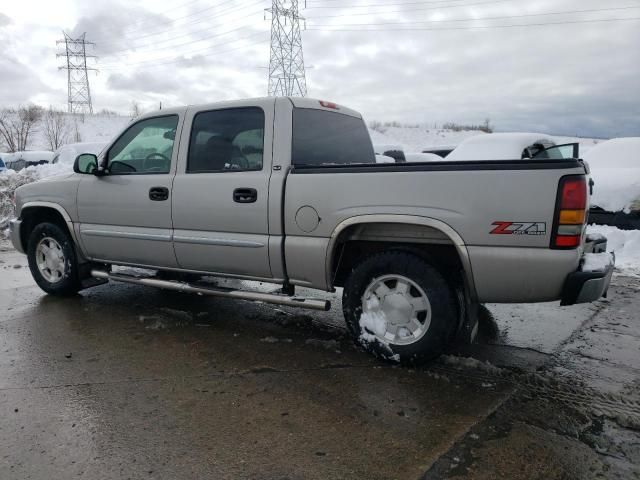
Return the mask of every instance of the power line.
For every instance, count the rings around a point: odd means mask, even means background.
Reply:
[[[348,16],[371,15],[379,15],[397,13],[411,13],[417,11],[437,10],[444,9],[464,7],[502,3],[507,2],[512,0],[488,0],[490,1],[485,1],[470,3],[453,5],[443,6],[431,6],[423,8],[413,8],[405,10],[384,11],[376,12],[361,12],[349,13]],[[347,16],[344,14],[336,14],[332,15],[316,15],[307,17],[308,19],[319,18],[334,18]]]
[[[194,21],[188,23],[182,26],[192,25],[204,22],[216,18],[225,16],[229,14],[239,12],[245,8],[250,8],[263,3],[263,0],[259,0],[253,4],[238,8],[234,8],[215,13],[215,14],[202,17]],[[132,48],[138,48],[153,45],[159,43],[174,40],[172,39],[188,36],[190,32],[189,32],[164,40],[137,45],[133,45]],[[138,40],[140,39],[158,35],[166,34],[167,30],[163,30],[133,37],[133,40]],[[106,53],[109,55],[126,51],[129,51],[131,48],[127,48]],[[210,30],[210,25],[206,29],[198,30],[195,32]]]
[[[136,51],[129,49],[122,50],[121,52],[114,52],[104,55],[107,56],[120,56],[116,53],[123,53],[130,52],[138,54],[142,54],[146,55],[157,52],[166,51],[168,47],[173,50],[177,48],[198,43],[222,36],[239,31],[240,30],[244,30],[249,26],[247,25],[221,33],[214,34],[209,36],[196,39],[186,42],[177,44],[173,44],[166,46],[153,49],[140,51]],[[163,43],[171,41],[169,38],[168,40],[157,43]]]
[[[469,26],[455,27],[433,28],[382,28],[360,29],[342,29],[320,28],[307,28],[307,31],[340,32],[365,32],[369,31],[373,32],[386,31],[438,31],[471,30],[486,30],[502,28],[511,28],[541,26],[564,25],[574,24],[593,23],[606,22],[627,21],[640,20],[640,17],[629,17],[625,18],[601,19],[582,20],[534,23],[524,24],[513,24],[485,26]]]
[[[585,13],[589,13],[633,9],[639,9],[640,5],[635,6],[615,7],[607,8],[593,9],[575,10],[559,12],[552,12],[532,14],[528,14],[501,16],[458,19],[440,20],[409,21],[407,22],[377,22],[373,23],[335,24],[308,24],[314,28],[320,26],[327,27],[358,26],[398,25],[399,26],[405,25],[422,24],[433,24],[455,22],[469,22],[491,20],[508,19],[543,16],[561,15]]]
[[[197,16],[204,12],[221,6],[235,1],[237,0],[224,0],[223,2],[204,8],[206,9],[201,10],[185,15],[181,17],[164,19],[165,20],[151,19],[146,19],[141,22],[133,23],[128,26],[138,28],[148,25],[167,25],[186,18]],[[187,3],[162,12],[163,14],[176,9],[183,8],[191,3],[197,3],[195,2],[187,2]]]
[[[429,1],[412,2],[396,3],[368,4],[351,5],[347,5],[341,4],[338,8],[338,6],[325,5],[315,6],[309,6],[305,9],[321,9],[332,8],[330,9],[343,8],[345,9],[350,8],[367,8],[376,7],[399,6],[415,5],[436,4],[449,4],[453,2],[458,3],[468,1],[466,0],[433,0]],[[464,6],[463,4],[458,6]]]
[[[256,32],[256,33],[228,41],[185,52],[180,55],[190,55],[210,50],[212,48],[231,44],[243,40],[254,38],[260,35],[264,36],[267,32]],[[138,62],[128,62],[125,67],[118,65],[105,65],[101,66],[101,69],[109,70],[127,68],[134,66],[149,65],[167,59],[172,59],[176,57],[176,53],[172,54],[172,55],[155,59],[151,59]],[[184,59],[180,59],[176,61],[181,61]]]
[[[256,42],[244,45],[238,46],[238,47],[222,51],[215,51],[211,53],[199,55],[202,57],[208,58],[226,54],[232,52],[243,49],[259,45],[265,45],[265,41],[269,38],[265,36],[265,37]],[[161,66],[173,64],[180,63],[191,60],[186,58],[181,58],[159,63],[154,62],[153,60],[151,65],[145,65],[145,69],[152,69]],[[126,66],[122,66],[113,68],[106,68],[113,71],[122,70],[130,70],[129,66],[130,64]],[[186,55],[195,52],[189,52],[182,55]],[[265,32],[259,32],[263,34],[267,32]],[[103,66],[102,69],[106,69]],[[175,58],[175,54],[173,57]]]

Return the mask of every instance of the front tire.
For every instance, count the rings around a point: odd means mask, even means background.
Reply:
[[[56,224],[45,222],[37,225],[30,234],[28,242],[27,253],[29,267],[34,279],[40,288],[48,294],[65,296],[77,293],[81,287],[79,276],[77,259],[72,239],[67,232]]]
[[[343,312],[348,328],[356,343],[379,358],[414,365],[423,363],[440,355],[449,341],[458,321],[456,295],[454,290],[440,272],[420,256],[406,251],[387,251],[367,257],[353,269],[344,286],[343,301]]]

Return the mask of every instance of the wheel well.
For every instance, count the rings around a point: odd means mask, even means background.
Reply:
[[[457,286],[463,284],[465,272],[458,250],[449,237],[436,228],[419,225],[391,224],[379,223],[381,224],[369,224],[353,225],[340,234],[332,254],[332,277],[334,286],[343,286],[349,273],[364,258],[372,254],[391,249],[408,251],[423,258],[439,270],[448,281]]]
[[[28,245],[29,236],[35,227],[40,223],[47,222],[55,224],[70,234],[67,224],[63,216],[55,209],[48,207],[30,207],[21,211],[21,216],[22,222],[20,230],[20,239],[25,252]]]

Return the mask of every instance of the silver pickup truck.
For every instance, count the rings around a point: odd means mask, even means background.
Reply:
[[[376,355],[415,364],[438,355],[453,338],[471,339],[476,329],[475,308],[481,302],[521,303],[560,300],[563,305],[593,301],[606,294],[613,268],[612,256],[604,252],[606,238],[588,239],[585,230],[589,196],[585,164],[576,158],[378,164],[364,120],[357,112],[333,103],[305,98],[263,98],[170,109],[147,114],[128,126],[100,155],[84,154],[75,159],[74,173],[20,187],[15,194],[17,218],[10,223],[14,247],[28,255],[30,269],[37,284],[49,294],[67,295],[108,280],[142,284],[183,291],[328,310],[328,300],[295,296],[295,286],[330,291],[343,287],[342,305],[347,326],[357,342]],[[210,275],[268,282],[282,286],[272,293],[221,288],[201,279]],[[113,272],[114,264],[152,269],[149,276]]]

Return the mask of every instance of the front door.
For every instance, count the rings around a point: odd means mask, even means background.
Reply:
[[[171,192],[178,150],[176,143],[180,130],[180,115],[173,114],[143,119],[130,126],[106,152],[107,175],[100,177],[85,175],[79,185],[77,201],[81,241],[89,257],[93,259],[150,266],[173,267],[177,265],[172,243]]]
[[[189,146],[181,146],[180,165],[174,181],[172,201],[173,205],[174,245],[179,266],[185,269],[254,277],[271,278],[269,260],[268,189],[271,164],[271,149],[263,146],[271,145],[273,118],[273,99],[244,107],[222,108],[211,110],[192,111],[186,116],[185,129],[190,128]]]

